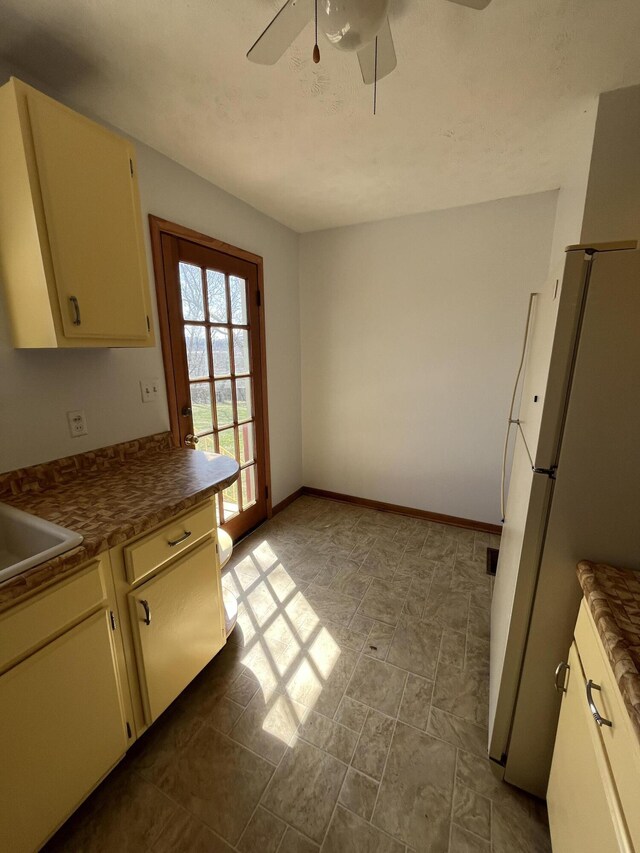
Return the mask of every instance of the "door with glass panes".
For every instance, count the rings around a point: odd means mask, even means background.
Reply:
[[[161,237],[180,438],[182,445],[226,455],[237,460],[241,470],[239,479],[216,497],[219,523],[235,541],[267,517],[265,406],[262,361],[263,346],[259,313],[261,309],[257,266],[249,261],[164,232]]]

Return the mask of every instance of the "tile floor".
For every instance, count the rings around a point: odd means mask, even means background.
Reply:
[[[485,572],[485,550],[492,536],[312,498],[301,498],[238,546],[222,581],[239,599],[239,625],[225,648],[131,751],[125,759],[46,847],[51,851],[171,851],[263,853],[490,853],[544,853],[550,846],[544,805],[495,779],[486,760],[490,581]]]

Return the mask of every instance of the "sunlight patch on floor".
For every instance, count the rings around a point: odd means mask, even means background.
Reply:
[[[224,584],[238,599],[238,625],[242,633],[244,652],[242,662],[257,679],[267,709],[262,729],[285,743],[291,743],[299,725],[317,702],[328,679],[341,653],[340,648],[328,629],[322,626],[318,616],[287,570],[285,562],[264,539],[257,545],[225,575]]]

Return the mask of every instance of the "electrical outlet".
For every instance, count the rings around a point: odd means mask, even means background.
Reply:
[[[158,398],[160,385],[159,380],[160,379],[155,378],[151,379],[146,379],[140,380],[140,384],[142,403],[150,402]]]
[[[76,437],[84,436],[88,434],[88,429],[85,414],[83,410],[78,410],[74,411],[66,412],[71,436]]]

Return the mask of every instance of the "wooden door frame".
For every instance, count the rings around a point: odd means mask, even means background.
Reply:
[[[174,363],[171,341],[169,319],[168,298],[162,251],[162,234],[192,242],[255,265],[257,269],[257,285],[260,302],[258,315],[260,342],[260,376],[263,394],[264,438],[264,467],[267,492],[266,501],[267,519],[273,516],[272,500],[269,431],[265,326],[264,313],[264,293],[263,258],[257,255],[199,232],[153,215],[149,213],[149,223],[160,333],[171,433],[174,446],[181,447]]]

